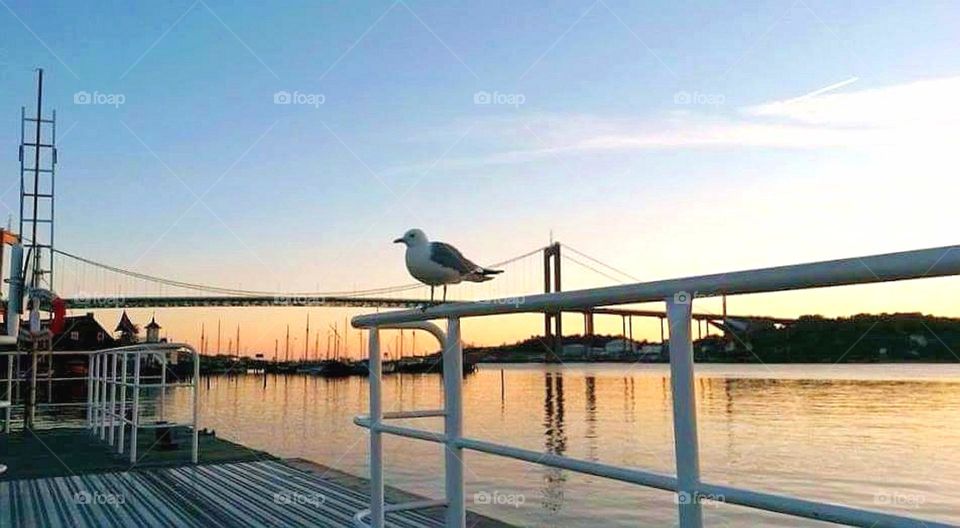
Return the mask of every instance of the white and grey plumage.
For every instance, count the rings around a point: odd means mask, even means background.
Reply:
[[[491,280],[502,271],[485,268],[474,263],[465,257],[454,246],[441,242],[431,242],[420,229],[410,229],[400,238],[396,239],[393,243],[403,243],[406,247],[405,261],[408,271],[417,280],[431,287],[431,302],[434,298],[434,287],[442,285],[444,289],[444,302],[446,297],[446,287],[450,284],[456,284],[464,281],[473,282],[483,282]]]

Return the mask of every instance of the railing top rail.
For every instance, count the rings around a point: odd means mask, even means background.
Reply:
[[[661,301],[677,294],[700,297],[760,293],[960,275],[960,245],[942,247],[784,266],[606,287],[520,297],[468,302],[446,303],[422,309],[412,309],[357,316],[352,319],[353,327],[364,328],[452,317],[470,317],[501,314],[539,312],[574,311],[593,307]]]
[[[190,345],[185,343],[141,343],[137,344],[103,349],[91,352],[95,354],[106,353],[146,353],[176,350],[185,350],[197,355],[197,351]]]

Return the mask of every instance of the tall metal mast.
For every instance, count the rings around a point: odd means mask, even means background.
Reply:
[[[56,134],[56,111],[51,112],[51,119],[44,119],[42,114],[43,70],[38,68],[36,114],[33,118],[26,117],[26,107],[21,107],[21,141],[19,155],[21,179],[20,222],[19,231],[22,236],[30,235],[28,247],[31,254],[29,282],[30,288],[41,288],[44,281],[49,289],[53,291],[54,223],[55,167],[57,163]],[[27,139],[28,126],[35,127],[32,131],[33,141]],[[44,142],[45,125],[49,127],[49,142]],[[27,158],[32,158],[32,166],[27,165]]]

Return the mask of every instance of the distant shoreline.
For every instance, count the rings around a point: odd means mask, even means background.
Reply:
[[[873,364],[882,365],[949,365],[960,364],[960,360],[925,361],[894,360],[878,361],[843,361],[835,363],[825,362],[797,361],[793,362],[775,361],[734,361],[704,360],[696,359],[696,364],[750,365],[869,365]],[[579,360],[571,360],[554,362],[527,360],[483,360],[476,363],[481,366],[486,365],[562,365],[621,364],[636,365],[634,364],[669,365],[669,361],[617,360],[599,360],[595,361]]]
[[[861,314],[850,317],[830,318],[814,315],[804,315],[789,323],[729,320],[708,327],[715,333],[699,334],[691,345],[697,363],[746,364],[960,364],[960,319],[933,316],[916,313],[891,314]],[[668,363],[670,355],[669,336],[661,336],[662,342],[652,342],[621,335],[566,335],[559,339],[533,336],[515,343],[496,346],[468,348],[468,359],[478,363],[556,363],[569,362],[602,363]]]

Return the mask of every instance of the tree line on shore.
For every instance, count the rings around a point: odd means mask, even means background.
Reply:
[[[714,334],[693,341],[698,362],[819,363],[909,362],[960,362],[960,319],[912,313],[879,314],[860,314],[849,317],[828,318],[818,315],[803,315],[790,324],[777,324],[753,321],[744,328],[726,327]],[[507,361],[514,362],[564,360],[619,361],[668,361],[668,345],[661,348],[659,342],[639,341],[620,347],[620,353],[610,354],[608,344],[622,342],[623,335],[572,335],[563,337],[560,350],[555,350],[554,341],[547,342],[540,336],[533,336],[515,343],[489,347],[469,347],[466,353],[488,362]],[[607,354],[591,354],[607,347]],[[572,349],[585,352],[571,354]]]

